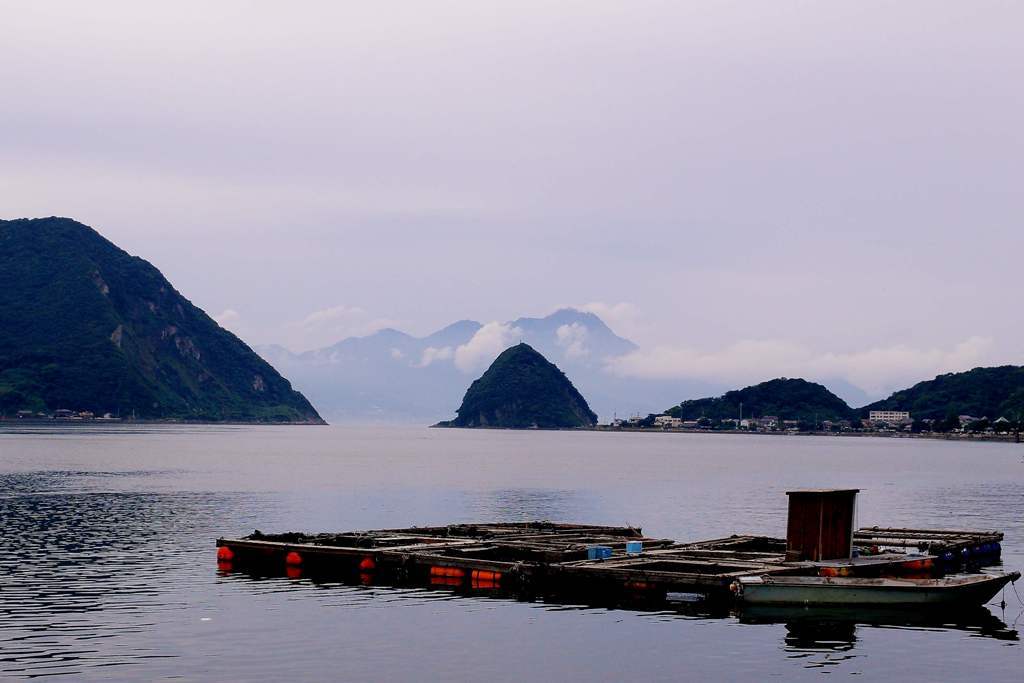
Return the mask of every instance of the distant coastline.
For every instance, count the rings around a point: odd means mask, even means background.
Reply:
[[[815,436],[846,438],[928,439],[933,440],[968,442],[997,442],[1020,443],[1014,434],[968,433],[926,433],[867,431],[847,431],[837,432],[815,431],[757,431],[735,430],[685,429],[670,429],[615,427],[600,425],[586,431],[663,434],[693,434],[792,437]]]
[[[233,426],[329,426],[329,422],[323,421],[228,421],[206,420],[189,420],[172,418],[162,419],[132,419],[110,418],[76,419],[52,418],[30,418],[4,417],[0,416],[0,426],[22,425],[64,427],[123,425],[210,425]]]
[[[830,432],[820,431],[756,431],[734,430],[637,428],[598,425],[593,427],[559,428],[522,428],[483,426],[468,428],[473,431],[487,430],[494,431],[518,431],[525,432],[536,431],[624,433],[644,434],[685,435],[690,434],[788,437],[805,437],[810,436],[846,438],[926,439],[930,440],[964,442],[991,442],[1020,443],[1013,434],[945,433],[927,433],[860,431]],[[450,425],[440,423],[429,425],[429,429],[450,429]]]

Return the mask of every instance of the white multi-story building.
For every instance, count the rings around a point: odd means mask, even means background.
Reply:
[[[873,410],[869,412],[869,421],[873,423],[878,422],[882,422],[890,424],[903,424],[911,421],[910,414],[908,411],[889,411],[883,410],[879,411]]]

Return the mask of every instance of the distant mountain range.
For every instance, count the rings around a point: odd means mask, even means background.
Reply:
[[[298,354],[279,346],[258,346],[255,350],[291,380],[331,421],[367,421],[433,423],[448,417],[458,408],[468,385],[504,347],[497,349],[478,366],[459,368],[462,351],[471,351],[475,336],[487,334],[482,323],[463,319],[425,337],[415,337],[394,329],[386,329],[364,337],[347,338],[331,346]],[[539,318],[524,317],[504,323],[503,329],[512,333],[505,346],[524,341],[561,368],[598,414],[608,420],[614,415],[653,412],[682,396],[714,392],[725,387],[701,381],[655,380],[616,377],[605,370],[607,360],[636,350],[636,344],[615,334],[596,314],[567,308]]]
[[[808,421],[867,418],[871,410],[909,411],[912,418],[940,420],[961,415],[987,417],[992,420],[1003,417],[1016,422],[1024,420],[1024,367],[1016,366],[980,367],[965,372],[945,374],[894,393],[886,399],[854,409],[824,386],[801,379],[780,378],[728,392],[720,396],[685,401],[666,410],[668,414],[685,419],[737,419],[741,414],[746,417],[776,416],[781,419]]]
[[[278,372],[233,335],[188,301],[149,263],[122,250],[85,225],[64,217],[0,221],[0,412],[9,417],[20,411],[51,413],[61,410],[142,418],[214,421],[322,423],[317,411]]]
[[[869,397],[847,382],[833,378],[820,384],[799,379],[777,379],[726,393],[722,383],[620,377],[607,371],[608,360],[636,351],[637,345],[615,333],[595,314],[566,307],[544,317],[521,317],[501,325],[515,336],[482,360],[485,365],[504,348],[522,340],[560,367],[603,421],[635,414],[661,413],[668,407],[678,416],[681,399],[703,395],[709,398],[683,400],[683,417],[738,417],[740,401],[746,416],[775,415],[783,419],[813,420],[867,417],[868,410],[889,409],[908,410],[916,417],[944,417],[951,411],[993,418],[1024,407],[1024,370],[1015,366],[983,368],[940,376],[867,405]],[[385,329],[369,336],[348,338],[328,347],[297,354],[279,346],[256,347],[256,351],[285,375],[332,421],[433,423],[448,418],[460,404],[470,380],[484,370],[482,366],[460,367],[460,350],[471,350],[478,336],[487,336],[484,324],[463,319],[425,337],[415,337],[395,329]]]
[[[774,414],[784,419],[864,417],[870,409],[907,410],[915,417],[941,419],[957,414],[1017,419],[1024,414],[1024,367],[1002,366],[942,375],[856,409],[848,404],[863,396],[847,383],[827,381],[831,388],[801,380],[774,380],[727,393],[719,383],[619,377],[606,371],[610,360],[638,349],[634,343],[614,333],[596,314],[567,308],[543,317],[524,317],[501,324],[461,320],[422,338],[389,328],[368,336],[348,338],[326,348],[296,354],[278,346],[258,347],[255,352],[179,294],[153,265],[116,247],[89,227],[65,218],[0,221],[0,414],[10,416],[18,411],[51,412],[61,409],[156,419],[321,422],[320,413],[336,420],[431,423],[450,417],[460,404],[471,379],[505,348],[523,341],[559,367],[601,418],[661,412],[669,405],[685,417],[736,417],[741,402],[746,416]],[[277,370],[288,376],[317,406],[316,410]],[[679,400],[704,395],[705,399]]]

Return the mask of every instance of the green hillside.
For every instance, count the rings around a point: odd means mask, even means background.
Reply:
[[[1019,415],[1024,415],[1024,367],[1007,365],[996,367],[980,367],[965,372],[944,374],[897,392],[887,398],[864,407],[860,412],[866,417],[869,410],[908,410],[914,419],[940,419],[963,414],[994,419],[1005,417],[1016,421]]]
[[[784,420],[818,421],[848,419],[855,413],[845,402],[822,385],[801,379],[778,378],[741,389],[730,391],[721,396],[689,400],[666,411],[670,416],[691,420],[705,417],[714,420],[737,419],[741,412],[744,417],[775,416]]]
[[[585,400],[560,370],[527,344],[521,343],[506,350],[498,356],[486,372],[469,387],[455,419],[438,425],[451,427],[558,428],[590,427],[596,424],[597,417],[590,409]]]
[[[129,255],[90,228],[67,218],[0,220],[0,412],[9,415],[19,410],[51,411],[65,409],[143,418],[227,421],[323,422],[314,408],[289,383],[242,342],[179,294],[157,269],[143,259]]]

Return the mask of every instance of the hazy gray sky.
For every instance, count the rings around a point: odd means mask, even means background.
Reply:
[[[627,374],[755,380],[782,374],[844,377],[871,390],[985,362],[1024,362],[1024,328],[1017,313],[1024,178],[1024,4],[1017,2],[625,2],[173,2],[0,2],[0,217],[71,215],[159,267],[188,297],[250,341],[308,348],[388,324],[423,333],[456,319],[501,320],[585,303],[644,348],[612,369]]]

